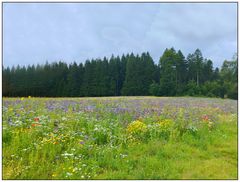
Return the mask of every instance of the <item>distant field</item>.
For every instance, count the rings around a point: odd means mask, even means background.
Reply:
[[[2,161],[3,179],[237,179],[238,154],[237,141],[237,100],[182,97],[114,97],[90,98],[30,98],[3,98],[3,121],[2,125],[3,131],[2,137],[3,155]]]

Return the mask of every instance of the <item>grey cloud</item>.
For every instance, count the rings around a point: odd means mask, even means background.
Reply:
[[[213,60],[215,66],[221,66],[224,59],[230,59],[237,50],[237,5],[233,3],[94,3],[83,3],[49,4],[40,3],[16,4],[4,4],[4,65],[22,64],[39,63],[43,63],[47,60],[54,61],[62,59],[68,62],[77,61],[83,62],[87,59],[115,55],[119,55],[132,52],[139,54],[144,51],[149,51],[156,63],[165,49],[173,46],[177,49],[181,49],[185,56],[199,47],[202,51],[204,56]]]

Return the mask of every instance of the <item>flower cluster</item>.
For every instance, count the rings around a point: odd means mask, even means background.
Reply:
[[[43,124],[39,123],[39,119],[40,118],[36,117],[35,116],[34,121],[31,125],[31,127],[42,126],[42,125]]]
[[[63,134],[59,135],[52,133],[51,133],[46,136],[48,137],[44,137],[41,142],[41,144],[51,143],[53,144],[57,144],[61,142],[65,142],[67,140],[68,136],[64,135]]]
[[[160,129],[164,131],[169,130],[173,125],[173,121],[170,119],[166,119],[162,120],[156,123],[158,124]]]
[[[146,124],[145,124],[142,122],[138,120],[137,120],[135,121],[134,121],[128,125],[127,130],[128,133],[131,134],[135,134],[140,132],[144,132],[148,129],[147,128]]]

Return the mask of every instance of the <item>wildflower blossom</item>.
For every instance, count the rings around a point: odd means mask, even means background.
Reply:
[[[202,116],[202,118],[203,121],[208,121],[209,119],[210,118],[206,115]]]
[[[32,127],[41,126],[41,124],[35,123],[31,124]]]
[[[214,124],[211,120],[207,115],[204,115],[202,118],[202,122],[206,124],[210,130],[211,129],[212,129],[214,125]]]
[[[36,117],[35,116],[34,121],[38,122],[40,120],[38,119],[40,118]]]
[[[79,144],[82,145],[84,144],[84,141],[82,140],[80,140]]]
[[[140,132],[144,132],[148,129],[147,128],[146,124],[145,124],[142,122],[138,120],[134,121],[128,125],[127,130],[127,132],[131,134]]]
[[[170,129],[173,124],[173,121],[169,119],[164,119],[166,120],[162,120],[157,123],[159,126],[161,130],[166,130]]]

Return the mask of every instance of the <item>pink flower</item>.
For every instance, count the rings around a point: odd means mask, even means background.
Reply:
[[[201,118],[205,121],[208,121],[209,119],[210,118],[206,115],[205,115]]]

